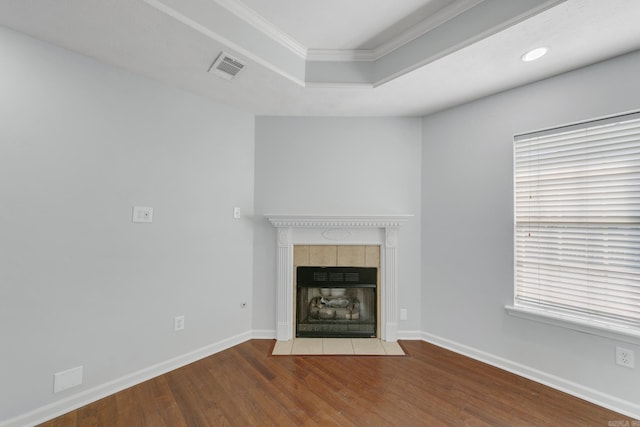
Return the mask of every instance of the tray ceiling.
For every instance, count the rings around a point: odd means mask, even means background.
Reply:
[[[164,0],[3,0],[0,4],[0,25],[192,92],[258,115],[330,115],[375,116],[422,115],[616,56],[640,48],[640,2],[636,0],[408,0],[399,3],[386,0],[326,0],[322,2],[303,0]],[[223,49],[247,65],[230,81],[206,72]],[[518,59],[527,49],[541,45],[549,47],[551,52],[541,60],[527,65]]]

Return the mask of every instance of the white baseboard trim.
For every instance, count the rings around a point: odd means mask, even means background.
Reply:
[[[252,339],[276,339],[276,330],[253,330],[223,340],[157,364],[65,398],[16,417],[0,422],[0,427],[24,427],[33,426],[61,415],[135,385]],[[636,419],[640,419],[640,404],[620,399],[541,371],[429,333],[418,331],[398,331],[399,339],[406,340],[422,340],[472,358],[569,394]]]
[[[16,417],[0,422],[0,427],[22,427],[33,426],[54,418],[125,389],[214,354],[251,339],[253,334],[249,331],[217,342],[132,373],[111,381],[80,392]]]
[[[640,404],[618,398],[567,380],[509,360],[426,332],[422,332],[422,340],[488,364],[561,391],[587,401],[633,418],[640,420]]]
[[[398,331],[398,339],[401,340],[423,340],[423,335],[422,331],[414,331],[400,330],[402,331]]]
[[[252,333],[251,338],[254,339],[276,339],[276,330],[274,329],[272,330],[253,330]]]

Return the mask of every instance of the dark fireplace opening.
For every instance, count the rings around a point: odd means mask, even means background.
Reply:
[[[365,267],[298,267],[296,272],[297,286],[296,321],[296,337],[339,337],[346,338],[377,337],[377,268]]]

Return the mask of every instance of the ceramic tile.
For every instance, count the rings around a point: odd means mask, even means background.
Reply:
[[[380,267],[380,246],[365,246],[365,262],[364,266],[369,267]]]
[[[354,354],[354,348],[353,350],[352,340],[348,338],[323,338],[323,354],[328,355],[343,355]]]
[[[276,341],[275,345],[272,352],[272,355],[288,355],[292,353],[293,342],[295,342],[293,340],[290,340],[286,341]]]
[[[309,261],[309,245],[294,245],[294,268],[298,266],[307,266],[311,265]]]
[[[365,247],[356,245],[342,245],[337,247],[337,266],[364,266],[365,260]]]
[[[353,339],[352,341],[355,353],[359,355],[384,355],[386,354],[380,340],[373,338],[369,339],[365,338],[360,338],[358,339]]]
[[[337,258],[337,246],[333,245],[310,245],[309,248],[309,261],[310,265],[317,266],[336,266]]]
[[[380,355],[406,355],[398,343],[385,342],[378,339],[354,338],[298,338],[288,341],[277,341],[272,352],[273,355]]]
[[[397,342],[391,342],[381,341],[382,346],[384,349],[386,354],[389,355],[405,355],[405,353]]]
[[[298,355],[307,354],[323,354],[323,344],[321,338],[298,338],[294,340],[292,350],[292,354],[300,354]]]

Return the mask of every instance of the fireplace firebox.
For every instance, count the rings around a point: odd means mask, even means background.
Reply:
[[[296,321],[296,337],[339,337],[346,338],[377,337],[377,268],[365,267],[298,267],[296,272],[297,286]]]

